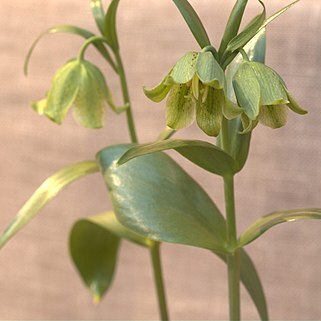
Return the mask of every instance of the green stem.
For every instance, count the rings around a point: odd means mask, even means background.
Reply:
[[[233,254],[227,256],[228,274],[229,302],[229,308],[230,320],[232,321],[240,320],[241,315],[240,314],[240,263],[239,254],[238,250],[233,250],[237,247],[237,233],[235,213],[234,179],[234,176],[225,176],[224,179],[224,189],[225,197],[226,215],[228,246],[234,251]]]
[[[150,251],[153,267],[155,283],[158,297],[159,308],[161,319],[163,321],[168,321],[169,319],[167,308],[165,292],[162,270],[160,255],[160,243],[156,242],[155,242]]]
[[[121,85],[123,96],[124,104],[129,106],[127,110],[126,111],[128,127],[132,143],[137,143],[138,141],[135,128],[131,105],[129,94],[126,77],[125,72],[120,54],[118,50],[114,51],[116,61],[117,63],[118,69]]]

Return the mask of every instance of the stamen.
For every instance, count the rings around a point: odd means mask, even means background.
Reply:
[[[202,97],[202,103],[204,104],[206,101],[208,96],[209,90],[209,86],[204,86],[204,89]]]
[[[196,74],[195,74],[193,78],[192,79],[192,92],[196,100],[200,99],[199,98],[199,79]]]

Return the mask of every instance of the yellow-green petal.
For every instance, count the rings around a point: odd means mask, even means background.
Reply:
[[[179,60],[174,66],[170,73],[168,78],[167,81],[168,84],[185,84],[192,80],[196,72],[196,66],[197,60],[199,53],[197,52],[188,52],[181,58]]]
[[[280,76],[274,71],[270,68],[261,63],[255,62],[251,62],[250,64],[256,75],[261,89],[261,105],[274,105],[285,104],[289,103],[287,94],[284,88],[283,84],[280,80]]]
[[[274,128],[279,128],[285,125],[287,121],[288,108],[284,105],[272,105],[270,106],[262,106],[260,112],[258,119],[260,123],[264,125],[276,129]]]
[[[254,120],[256,119],[259,113],[261,99],[260,92],[260,85],[256,77],[255,73],[249,64],[250,63],[243,63],[239,68],[233,78],[233,86],[238,103],[241,108],[242,108],[249,119]]]
[[[159,84],[155,87],[151,89],[147,89],[146,87],[143,87],[144,93],[149,99],[155,102],[159,102],[163,100],[167,95],[169,92],[171,88],[171,85],[167,84],[168,76],[167,74],[166,77],[162,80],[160,84]]]
[[[208,52],[199,52],[198,56],[196,68],[197,75],[203,84],[208,85],[217,89],[222,89],[225,84],[225,77],[224,72],[219,64],[216,60],[211,52],[207,51]]]
[[[207,135],[212,136],[216,136],[220,133],[223,116],[222,110],[224,109],[225,98],[223,90],[218,90],[213,88],[209,88],[206,101],[202,102],[200,99],[197,104],[196,115],[197,124]]]
[[[59,69],[58,70],[53,78],[52,85],[48,93],[47,100],[47,104],[43,111],[44,114],[56,123],[61,124],[63,121],[69,109],[73,105],[74,101],[77,96],[79,87],[79,82],[81,75],[81,66],[78,60],[72,60]]]
[[[191,87],[184,85],[173,85],[167,100],[166,107],[166,120],[167,126],[171,128],[176,130],[181,129],[187,127],[192,124],[195,118],[195,107],[196,101],[192,98],[191,91]]]
[[[43,99],[38,101],[32,104],[32,108],[40,115],[43,115],[44,113],[44,111],[47,105],[47,99]]]
[[[298,114],[302,115],[307,114],[307,111],[302,108],[291,95],[287,90],[287,92],[289,103],[287,105],[291,110]]]
[[[257,126],[258,122],[258,120],[252,120],[248,118],[245,114],[242,114],[241,117],[241,119],[243,130],[241,133],[241,134],[245,134],[250,132]]]
[[[86,64],[82,64],[81,71],[81,76],[79,80],[79,87],[78,94],[75,100],[74,105],[74,116],[77,121],[83,126],[89,128],[100,128],[103,126],[104,114],[104,97],[103,93],[100,88],[101,84],[90,71]]]

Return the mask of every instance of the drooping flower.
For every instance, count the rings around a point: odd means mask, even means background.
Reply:
[[[200,52],[187,52],[174,66],[158,86],[152,89],[143,88],[146,96],[154,102],[160,102],[168,95],[166,106],[166,118],[167,126],[177,130],[187,127],[192,124],[195,118],[199,127],[209,136],[217,136],[220,131],[226,100],[225,92],[226,84],[225,76],[224,72],[210,51],[204,51]]]
[[[272,69],[262,63],[254,62],[244,61],[237,71],[233,79],[233,86],[238,104],[243,111],[241,116],[243,124],[244,132],[250,132],[259,122],[271,128],[278,128],[286,125],[288,108],[298,114],[302,115],[307,113],[294,99],[288,91],[282,78]]]
[[[127,107],[116,107],[113,101],[111,94],[104,77],[100,70],[93,64],[83,59],[73,59],[57,70],[53,78],[51,87],[47,93],[46,98],[32,104],[32,106],[40,115],[44,115],[56,123],[61,124],[65,118],[70,108],[73,107],[73,113],[76,121],[86,128],[99,128],[103,126],[105,102],[116,112],[123,112]]]

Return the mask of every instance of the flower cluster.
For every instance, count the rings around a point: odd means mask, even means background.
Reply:
[[[198,125],[208,136],[216,136],[220,133],[223,117],[229,119],[240,116],[243,124],[244,134],[254,129],[258,122],[272,128],[278,128],[284,126],[287,120],[288,108],[299,114],[306,113],[293,98],[288,91],[282,79],[275,71],[261,63],[245,61],[241,64],[233,78],[233,86],[236,98],[236,105],[227,98],[226,91],[226,81],[224,72],[210,50],[200,52],[187,52],[174,66],[158,86],[151,89],[144,88],[145,95],[155,102],[161,102],[167,95],[166,110],[166,118],[167,126],[176,130],[189,126],[196,119]]]

